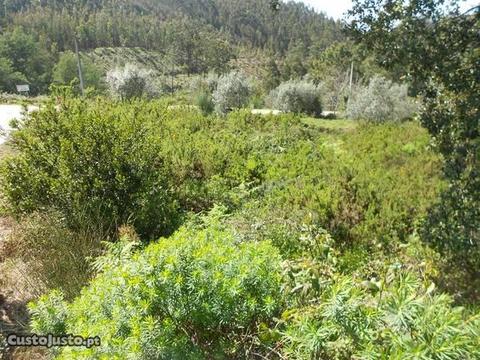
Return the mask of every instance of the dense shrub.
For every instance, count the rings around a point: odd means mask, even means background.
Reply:
[[[85,336],[100,336],[102,341],[101,347],[89,349],[63,349],[60,359],[90,358],[105,355],[115,358],[160,359],[190,359],[247,357],[257,349],[260,323],[266,323],[279,311],[281,278],[280,259],[276,250],[269,243],[237,243],[233,235],[218,225],[218,220],[209,218],[206,227],[182,228],[169,239],[163,239],[130,256],[126,250],[103,259],[103,271],[72,304],[64,304],[58,292],[43,298],[31,307],[33,315],[33,330],[42,333],[56,332],[81,334]]]
[[[458,181],[452,181],[439,198],[438,202],[429,209],[428,216],[422,224],[420,234],[423,240],[441,253],[444,261],[443,285],[456,295],[455,300],[461,302],[467,301],[478,302],[480,298],[480,278],[479,274],[480,260],[480,177],[473,171]]]
[[[375,77],[370,80],[369,86],[359,87],[351,97],[348,102],[347,109],[347,114],[349,118],[357,120],[367,120],[376,122],[395,121],[405,120],[412,117],[418,109],[414,100],[408,97],[408,86],[395,84],[385,78],[379,77]]]
[[[360,286],[347,277],[334,278],[329,282],[324,282],[318,296],[311,300],[311,306],[303,307],[285,314],[286,329],[283,334],[283,353],[287,358],[302,359],[411,359],[415,358],[432,359],[476,359],[480,356],[479,315],[470,315],[463,308],[451,308],[451,301],[448,296],[435,294],[433,284],[426,289],[413,274],[388,272],[388,278],[367,280]]]
[[[311,135],[297,117],[291,115],[276,117],[265,117],[253,115],[248,111],[235,111],[224,117],[206,118],[195,112],[178,109],[173,112],[166,123],[166,133],[176,137],[162,142],[163,154],[167,164],[171,164],[170,172],[174,178],[180,192],[179,197],[183,207],[190,210],[199,211],[210,208],[214,203],[220,203],[232,210],[242,205],[248,197],[258,196],[253,190],[262,183],[266,173],[266,165],[271,157],[278,156],[282,147],[289,147],[301,138],[307,138]]]
[[[93,227],[113,231],[120,225],[131,222],[142,236],[149,237],[169,232],[176,220],[175,202],[171,189],[171,179],[167,173],[160,155],[160,135],[151,113],[144,103],[118,104],[107,101],[92,101],[65,98],[59,112],[51,102],[39,112],[34,113],[21,124],[21,129],[12,134],[12,145],[17,154],[6,160],[2,167],[4,193],[9,203],[10,210],[17,215],[45,209],[51,207],[57,209],[65,216],[70,227],[75,229]]]
[[[322,112],[321,101],[321,96],[319,88],[314,84],[310,82],[301,80],[292,80],[281,84],[275,89],[271,91],[269,97],[273,108],[287,112],[299,113],[303,113],[314,116],[320,116]]]
[[[405,241],[417,227],[422,217],[426,215],[428,207],[434,202],[442,186],[440,176],[441,160],[428,148],[429,136],[417,124],[407,123],[400,126],[391,124],[365,126],[339,137],[335,137],[336,141],[316,135],[313,142],[307,137],[282,145],[282,153],[264,155],[266,167],[261,188],[262,197],[254,197],[244,207],[238,217],[256,226],[251,230],[273,240],[278,236],[282,249],[288,253],[298,247],[298,229],[303,224],[317,224],[326,229],[338,243],[345,245],[364,244],[383,247],[387,250],[396,243]],[[271,231],[276,234],[272,237]]]
[[[213,93],[213,102],[214,102],[216,111],[221,114],[224,114],[234,109],[242,108],[247,105],[251,94],[251,84],[245,75],[237,71],[230,72],[232,73],[221,76],[218,81],[217,87]]]
[[[107,74],[106,81],[110,89],[112,95],[123,100],[127,100],[135,98],[150,97],[154,96],[157,91],[153,83],[152,72],[148,70],[132,64],[128,64],[121,68],[117,68],[110,70]]]

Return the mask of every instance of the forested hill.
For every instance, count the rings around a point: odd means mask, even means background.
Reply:
[[[76,33],[82,49],[91,49],[99,47],[133,46],[164,51],[173,50],[188,52],[195,45],[201,46],[206,41],[216,42],[221,41],[270,50],[276,54],[283,55],[291,48],[301,47],[307,50],[323,49],[341,36],[339,23],[310,9],[301,3],[282,3],[278,11],[273,11],[270,0],[88,0],[0,0],[0,8],[2,31],[20,25],[29,32],[33,33],[60,51],[72,48],[72,36]]]

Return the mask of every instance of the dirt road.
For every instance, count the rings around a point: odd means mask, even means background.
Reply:
[[[11,129],[9,124],[12,119],[21,119],[24,112],[24,108],[20,105],[0,105],[0,144],[4,143]],[[28,105],[28,112],[39,110],[37,106]]]

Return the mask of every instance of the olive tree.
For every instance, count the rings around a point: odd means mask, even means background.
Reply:
[[[242,72],[234,71],[220,77],[216,88],[213,94],[213,102],[215,106],[215,110],[219,113],[224,114],[236,108],[241,108],[247,105],[251,94],[251,85],[247,77]]]
[[[137,66],[133,64],[127,64],[123,67],[118,67],[108,71],[106,80],[111,92],[114,97],[117,97],[123,100],[127,100],[135,98],[150,97],[155,96],[156,90],[152,83],[153,79],[153,75],[152,71]]]

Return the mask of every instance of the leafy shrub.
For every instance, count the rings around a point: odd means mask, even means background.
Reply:
[[[319,296],[311,301],[312,305],[285,313],[284,320],[286,327],[283,336],[283,353],[287,358],[304,359],[380,359],[384,358],[395,359],[423,358],[428,359],[475,359],[480,356],[478,331],[480,323],[480,315],[470,315],[461,308],[452,308],[450,298],[445,295],[434,295],[434,284],[426,289],[416,277],[408,273],[397,274],[390,272],[386,279],[365,281],[360,287],[347,277],[334,278],[323,287]]]
[[[480,279],[477,272],[480,267],[480,176],[473,170],[470,174],[466,172],[461,180],[452,181],[439,198],[438,202],[429,209],[428,215],[422,223],[420,229],[420,234],[423,240],[442,254],[444,263],[442,277],[444,286],[456,295],[456,301],[464,301],[477,302],[480,298]]]
[[[370,80],[369,86],[361,87],[352,95],[347,104],[347,114],[349,118],[357,120],[367,120],[376,122],[395,121],[405,120],[412,117],[418,109],[412,98],[408,98],[408,89],[407,85],[401,85],[395,84],[385,78],[379,77],[375,77]]]
[[[303,113],[314,116],[320,116],[322,112],[320,92],[318,87],[314,84],[310,82],[302,80],[291,80],[281,84],[268,95],[273,108],[287,112],[299,113]]]
[[[99,228],[112,232],[120,225],[131,222],[142,236],[147,237],[168,233],[177,220],[176,207],[169,177],[160,157],[160,137],[153,119],[145,103],[117,104],[101,100],[97,102],[64,98],[61,111],[56,110],[53,101],[40,111],[34,113],[21,124],[21,129],[12,133],[12,145],[17,154],[7,159],[2,166],[4,192],[12,212],[17,215],[38,211],[51,207],[60,211],[66,218],[68,225],[74,229]]]
[[[440,176],[441,160],[428,148],[429,140],[428,134],[415,123],[405,123],[400,126],[392,124],[362,126],[354,132],[336,138],[334,143],[313,132],[309,133],[313,141],[306,135],[282,145],[282,152],[264,155],[265,168],[261,188],[262,198],[253,198],[244,207],[239,217],[250,220],[257,234],[263,234],[276,243],[276,236],[280,237],[281,249],[288,254],[298,246],[299,227],[303,224],[317,224],[328,231],[336,241],[344,246],[363,245],[381,247],[387,250],[399,241],[404,242],[415,230],[442,187]],[[273,238],[270,230],[276,233]]]
[[[248,101],[251,94],[251,86],[249,81],[244,74],[236,71],[231,72],[231,73],[224,75],[219,78],[217,87],[213,93],[213,102],[214,102],[216,111],[221,114],[224,114],[234,109],[238,109],[242,108],[248,104]]]
[[[113,96],[117,97],[123,100],[127,100],[135,98],[152,97],[156,94],[156,90],[153,85],[152,72],[148,70],[132,64],[128,64],[121,68],[116,68],[109,71],[106,78],[107,83]]]
[[[281,277],[280,259],[275,249],[269,243],[237,243],[233,235],[218,225],[218,221],[211,221],[207,227],[182,228],[169,239],[163,239],[130,256],[125,254],[113,262],[106,261],[102,272],[81,295],[71,304],[58,303],[58,293],[54,293],[31,306],[33,317],[32,330],[47,333],[63,327],[67,333],[73,332],[84,335],[101,336],[102,346],[94,349],[63,349],[61,357],[70,359],[100,356],[105,353],[114,358],[134,357],[140,359],[173,359],[230,358],[251,353],[255,348],[260,323],[268,321],[279,310]]]

